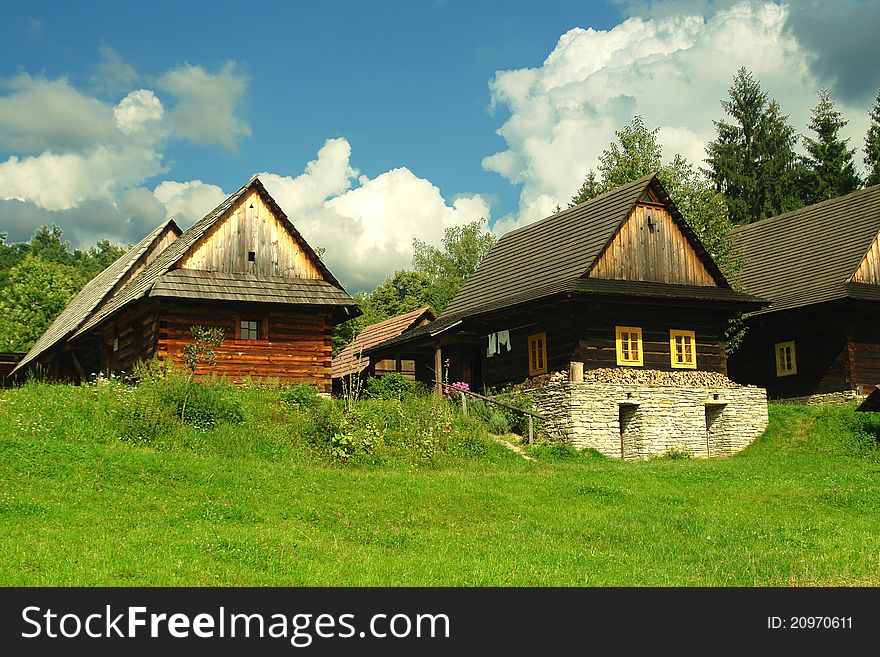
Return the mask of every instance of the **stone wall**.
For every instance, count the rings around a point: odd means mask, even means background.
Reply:
[[[816,404],[831,403],[842,404],[857,401],[861,401],[865,399],[866,395],[861,395],[855,390],[846,390],[837,392],[816,394],[807,396],[796,397],[776,399],[772,401],[780,403],[805,404]]]
[[[593,448],[608,456],[632,460],[645,459],[674,452],[682,452],[701,458],[731,455],[741,450],[761,434],[768,424],[766,390],[751,386],[739,387],[683,387],[594,383],[573,383],[561,381],[527,391],[534,400],[538,411],[549,416],[543,427],[550,437],[569,442],[579,449]]]

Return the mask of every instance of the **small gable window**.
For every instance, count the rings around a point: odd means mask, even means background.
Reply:
[[[625,366],[639,366],[643,365],[642,329],[638,327],[616,326],[616,342],[617,364]]]
[[[546,341],[546,333],[540,333],[528,337],[529,376],[547,373]]]
[[[785,342],[775,344],[776,373],[778,377],[793,375],[797,373],[796,353],[794,340]]]
[[[257,340],[260,336],[260,322],[257,320],[240,320],[240,330],[239,339],[244,340]]]
[[[678,330],[670,330],[670,340],[671,366],[674,368],[685,368],[696,369],[696,343],[694,331]]]
[[[248,254],[248,262],[255,262],[255,252],[253,251],[249,251]]]

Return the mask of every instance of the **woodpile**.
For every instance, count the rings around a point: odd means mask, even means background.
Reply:
[[[602,368],[584,371],[584,383],[591,383],[680,387],[726,387],[733,388],[740,386],[721,373],[705,371],[691,370],[663,371],[659,370],[628,368]],[[568,380],[568,372],[560,371],[529,378],[516,387],[523,390],[527,390],[542,387],[554,382],[564,382]]]

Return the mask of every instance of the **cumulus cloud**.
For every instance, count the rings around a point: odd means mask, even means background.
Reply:
[[[200,179],[186,182],[164,181],[157,186],[153,193],[154,198],[160,202],[165,209],[166,216],[173,218],[184,229],[204,216],[223,201],[228,195],[219,186],[203,183]]]
[[[23,73],[0,84],[8,92],[0,97],[0,146],[11,151],[26,153],[52,148],[59,149],[79,149],[118,139],[118,135],[112,107],[75,89],[66,78],[51,80]]]
[[[160,101],[151,90],[141,89],[130,93],[124,98],[119,103],[114,109],[114,117],[119,128],[124,134],[129,135],[140,132],[146,128],[162,119],[164,113],[164,109]]]
[[[714,3],[707,17],[681,10],[693,6],[706,10],[706,2],[653,3],[647,18],[633,17],[608,30],[574,28],[563,35],[540,67],[497,72],[490,84],[492,106],[506,109],[510,116],[497,131],[505,140],[508,148],[483,159],[484,170],[497,172],[513,183],[522,184],[519,214],[502,218],[494,228],[498,232],[529,223],[552,212],[558,203],[564,207],[590,169],[597,167],[599,154],[614,138],[614,132],[629,123],[633,116],[640,113],[648,126],[659,126],[659,140],[668,159],[678,152],[697,164],[703,161],[705,144],[716,136],[712,121],[723,117],[720,100],[725,98],[736,70],[743,66],[752,71],[771,96],[777,99],[797,130],[806,132],[811,108],[816,102],[816,91],[824,82],[816,76],[813,57],[789,27],[789,7],[768,2]],[[838,104],[850,122],[846,133],[857,146],[868,122],[863,107]]]
[[[230,150],[235,150],[238,139],[250,135],[250,128],[247,122],[238,116],[247,84],[246,78],[237,72],[234,62],[227,62],[217,74],[210,73],[200,66],[184,65],[168,72],[158,80],[159,88],[177,98],[177,105],[171,110],[169,118],[177,135],[197,143],[210,144],[216,143]]]
[[[356,170],[350,164],[351,149],[346,139],[329,139],[320,150],[317,159],[309,163],[303,173],[295,177],[266,173],[260,174],[261,181],[312,246],[326,248],[325,260],[332,271],[352,292],[372,289],[394,270],[409,267],[411,263],[413,238],[438,245],[445,228],[463,224],[482,218],[489,219],[490,205],[479,195],[461,196],[449,206],[432,182],[418,177],[406,168],[396,168],[372,178],[361,176],[355,185]]]

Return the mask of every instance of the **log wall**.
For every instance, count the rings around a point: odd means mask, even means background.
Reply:
[[[184,345],[192,342],[191,325],[220,326],[225,332],[224,342],[217,352],[216,367],[200,366],[196,374],[224,376],[234,382],[242,382],[248,377],[274,377],[286,383],[305,383],[317,386],[328,393],[331,389],[331,318],[328,314],[293,311],[279,307],[269,308],[239,304],[185,304],[171,302],[162,304],[159,310],[157,356],[183,363],[182,350]],[[240,319],[261,321],[261,340],[241,340],[236,338],[236,327]]]

